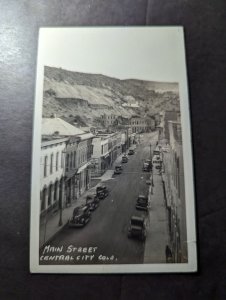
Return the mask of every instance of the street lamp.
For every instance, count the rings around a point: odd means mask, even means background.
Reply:
[[[150,142],[150,160],[152,160],[152,148],[151,150],[152,144]]]
[[[60,216],[58,225],[61,226],[63,225],[62,218],[62,197],[61,195],[60,202]]]
[[[62,217],[63,207],[63,197],[64,193],[63,189],[64,187],[63,180],[65,179],[62,179],[62,182],[60,184],[60,200],[59,204],[60,214],[59,221],[58,225],[61,226],[63,225]]]
[[[60,200],[59,204],[60,214],[59,221],[58,225],[61,226],[63,225],[62,217],[63,205],[64,188],[64,183],[65,177],[62,177],[62,181],[60,181]],[[65,161],[66,153],[67,153],[66,149],[62,151],[62,166],[64,170],[64,175],[65,173]]]
[[[152,173],[151,186],[151,193],[153,196],[153,190],[154,184],[153,177],[153,173]]]

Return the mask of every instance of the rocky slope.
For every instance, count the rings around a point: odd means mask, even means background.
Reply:
[[[146,81],[133,79],[121,80],[98,74],[90,74],[68,71],[60,68],[56,68],[45,66],[44,80],[43,103],[43,117],[48,117],[54,113],[59,117],[70,118],[75,117],[75,119],[80,125],[85,126],[100,125],[99,117],[104,114],[113,114],[128,118],[133,115],[154,115],[163,110],[179,110],[179,106],[178,83],[170,83]]]

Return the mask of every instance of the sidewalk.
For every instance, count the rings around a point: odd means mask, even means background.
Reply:
[[[151,194],[151,186],[149,191],[150,197],[150,202],[151,206],[149,210],[147,225],[147,234],[145,246],[144,259],[144,263],[166,263],[165,248],[169,242],[168,221],[167,211],[165,205],[163,190],[162,179],[161,175],[154,174],[153,181],[154,181],[153,194]]]
[[[41,247],[49,241],[59,232],[66,226],[69,219],[72,215],[74,208],[79,206],[85,203],[87,194],[88,194],[93,190],[95,190],[95,187],[94,187],[84,193],[81,197],[74,202],[72,204],[70,207],[67,207],[62,210],[62,224],[63,225],[59,226],[60,215],[60,211],[59,210],[54,214],[48,215],[42,219],[40,226],[40,236],[39,247]]]
[[[40,237],[39,246],[40,248],[49,241],[66,226],[69,219],[72,215],[74,208],[80,206],[86,202],[86,196],[91,193],[95,192],[96,188],[100,183],[105,181],[111,179],[114,172],[113,170],[115,165],[120,164],[121,160],[121,158],[123,154],[121,154],[115,161],[112,165],[102,176],[97,178],[93,178],[93,180],[99,179],[98,183],[94,186],[88,190],[80,197],[74,202],[73,202],[71,206],[63,209],[62,214],[62,224],[63,225],[59,226],[60,215],[60,211],[58,211],[54,214],[48,215],[42,219],[40,226]]]

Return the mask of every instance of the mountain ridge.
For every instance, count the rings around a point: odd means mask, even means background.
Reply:
[[[163,110],[178,110],[179,104],[178,84],[171,82],[148,81],[137,79],[119,79],[100,74],[93,74],[71,71],[60,68],[45,66],[44,73],[43,108],[43,116],[46,117],[55,114],[66,118],[70,116],[80,116],[84,124],[93,126],[99,124],[98,119],[102,115],[115,114],[113,115],[129,118],[134,114],[143,116],[145,114],[153,116]]]

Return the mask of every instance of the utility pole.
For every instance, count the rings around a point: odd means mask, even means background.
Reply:
[[[154,182],[153,179],[153,171],[152,173],[151,186],[151,194],[153,195]]]
[[[152,160],[152,144],[150,142],[150,160]]]
[[[152,169],[151,171],[152,173],[151,184],[151,193],[153,196],[153,189],[154,185],[153,176],[153,172],[152,157],[152,145],[150,142],[150,159],[151,163],[150,161]]]
[[[60,213],[59,224],[57,225],[62,226],[63,225],[62,218],[62,200],[61,198],[60,205]]]
[[[63,182],[60,182],[61,185],[60,190],[60,196],[59,194],[60,199],[59,204],[60,214],[58,226],[62,226],[63,224],[62,218],[63,202],[63,196],[64,194],[63,189],[64,187]]]

